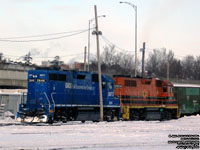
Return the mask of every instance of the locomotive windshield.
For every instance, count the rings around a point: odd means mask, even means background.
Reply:
[[[163,86],[163,92],[167,92],[167,86]]]
[[[58,74],[50,73],[49,76],[49,80],[56,81],[66,81],[66,75],[62,74]]]

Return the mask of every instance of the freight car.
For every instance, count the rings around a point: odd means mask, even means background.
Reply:
[[[115,96],[116,96],[120,97],[120,101],[122,109],[122,116],[124,120],[159,120],[177,118],[180,116],[179,111],[176,99],[175,98],[172,90],[173,86],[170,82],[161,80],[154,78],[144,79],[146,78],[135,78],[130,76],[116,75],[118,76],[114,76],[115,83],[117,88],[115,90]]]
[[[98,75],[97,73],[81,71],[76,71],[44,70],[29,70],[28,73],[28,88],[27,101],[22,101],[18,114],[18,118],[23,121],[28,121],[31,117],[31,121],[36,120],[40,122],[46,122],[53,123],[53,121],[61,121],[65,122],[69,120],[76,120],[83,121],[87,120],[98,121],[100,116],[99,103],[99,88]],[[114,80],[110,77],[102,74],[102,88],[104,108],[104,120],[110,120],[119,119],[119,113],[120,108],[119,99],[114,97]]]
[[[179,108],[181,113],[181,116],[188,115],[193,115],[200,114],[200,85],[190,84],[174,84],[174,90],[173,88],[175,98],[177,99]]]

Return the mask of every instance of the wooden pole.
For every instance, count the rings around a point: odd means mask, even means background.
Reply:
[[[100,108],[100,121],[103,121],[103,101],[102,90],[102,86],[101,71],[100,59],[100,55],[99,40],[99,33],[100,33],[98,29],[98,20],[97,13],[97,9],[96,4],[94,7],[95,15],[96,31],[96,35],[97,51],[98,67],[98,71],[99,87],[99,92]]]
[[[84,71],[86,71],[86,59],[87,47],[85,45],[84,54]]]
[[[142,78],[144,78],[144,68],[145,54],[145,42],[143,42],[142,56]]]
[[[169,63],[169,59],[168,57],[167,68],[167,79],[169,82],[169,66],[170,68]]]

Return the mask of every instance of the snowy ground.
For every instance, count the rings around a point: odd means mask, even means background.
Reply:
[[[23,124],[10,120],[0,120],[0,149],[11,150],[9,149],[20,150],[69,150],[73,149],[90,150],[162,150],[171,150],[176,149],[176,144],[168,144],[168,141],[173,139],[167,137],[171,134],[196,134],[200,135],[200,116],[192,116],[190,117],[185,117],[177,120],[163,121],[164,122],[156,121],[130,121],[108,122],[102,122],[98,123],[88,122],[84,123],[78,122],[69,122],[65,124],[58,123],[53,125],[43,124],[37,124],[31,125],[27,124]]]

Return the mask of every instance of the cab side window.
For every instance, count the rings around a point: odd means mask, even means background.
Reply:
[[[102,83],[102,88],[105,89],[106,87],[106,82],[104,80]]]
[[[112,82],[108,82],[108,88],[109,90],[113,90],[113,83]]]
[[[92,74],[92,82],[98,82],[98,74]]]
[[[167,86],[163,86],[163,92],[167,92]]]
[[[50,73],[49,76],[49,80],[56,81],[66,81],[66,75],[64,74],[60,74]]]
[[[170,89],[170,93],[173,93],[173,90],[171,86]]]

